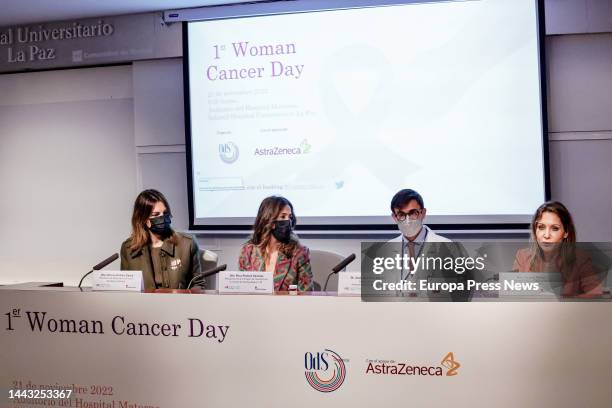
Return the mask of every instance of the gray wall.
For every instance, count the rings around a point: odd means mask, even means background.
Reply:
[[[571,210],[577,226],[579,239],[585,241],[612,241],[612,219],[609,214],[612,207],[612,128],[612,51],[612,33],[551,36],[547,38],[549,130],[550,164],[552,197],[565,203]]]
[[[185,229],[188,223],[183,111],[182,58],[137,61],[129,66],[58,71],[0,76],[0,209],[4,228],[0,229],[0,284],[32,280],[62,280],[73,285],[93,263],[117,249],[129,232],[130,207],[137,192],[144,188],[158,188],[167,194],[173,207],[175,227]],[[609,97],[612,93],[610,75],[612,71],[612,2],[589,0],[546,0],[548,33],[547,40],[547,64],[552,197],[566,203],[573,212],[581,240],[612,240],[612,193],[610,179],[612,171],[612,104]],[[202,246],[219,253],[221,262],[235,268],[239,248],[245,237],[198,235]],[[362,237],[303,235],[303,242],[312,249],[328,249],[344,255],[358,251]],[[171,50],[181,50],[174,27]],[[357,261],[348,270],[359,270]],[[459,239],[471,236],[459,233]]]
[[[59,280],[73,283],[95,263],[116,251],[121,239],[128,233],[132,202],[137,189],[133,123],[133,101],[131,65],[82,70],[67,70],[0,76],[0,221],[0,283]]]

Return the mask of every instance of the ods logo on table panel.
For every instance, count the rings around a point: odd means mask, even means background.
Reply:
[[[343,383],[346,376],[346,367],[344,361],[339,354],[329,349],[325,349],[324,351],[312,353],[307,351],[304,356],[305,377],[311,387],[318,391],[326,393],[336,391]]]

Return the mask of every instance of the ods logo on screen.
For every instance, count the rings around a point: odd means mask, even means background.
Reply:
[[[234,163],[238,159],[239,151],[238,146],[234,143],[230,141],[225,143],[219,144],[219,154],[222,161],[228,164]]]
[[[304,356],[305,372],[305,376],[307,381],[315,390],[326,393],[336,391],[343,383],[346,376],[346,368],[344,360],[335,352],[326,348],[323,352],[315,352],[317,353],[306,352]]]

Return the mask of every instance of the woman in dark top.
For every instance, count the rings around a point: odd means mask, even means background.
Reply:
[[[151,189],[141,192],[135,200],[132,218],[132,235],[121,245],[121,270],[139,270],[143,272],[143,279],[146,291],[158,288],[185,289],[191,280],[200,273],[200,266],[198,245],[195,239],[188,235],[176,232],[171,227],[171,210],[167,200],[162,193],[156,190]],[[198,285],[203,286],[203,282],[199,280]]]

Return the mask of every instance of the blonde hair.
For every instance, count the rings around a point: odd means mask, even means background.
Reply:
[[[561,222],[565,232],[567,234],[560,246],[559,252],[561,265],[561,272],[563,276],[567,278],[573,268],[576,258],[575,250],[576,236],[576,230],[570,213],[566,207],[561,203],[557,201],[550,201],[541,205],[536,211],[532,219],[531,226],[532,244],[531,251],[530,270],[535,270],[539,262],[543,260],[543,252],[536,239],[536,234],[537,224],[545,212],[549,212],[557,215]]]

